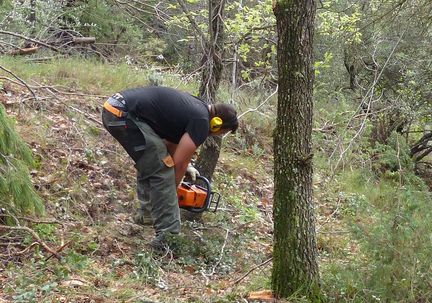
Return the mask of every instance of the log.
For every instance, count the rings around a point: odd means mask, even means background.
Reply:
[[[9,54],[12,55],[27,55],[31,54],[36,53],[39,48],[40,47],[36,46],[34,47],[24,48],[20,48],[16,50],[11,51]]]
[[[96,40],[95,37],[74,37],[73,39],[73,43],[76,44],[90,44],[95,43]]]

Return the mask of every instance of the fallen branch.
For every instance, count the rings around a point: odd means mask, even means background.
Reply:
[[[73,42],[75,44],[91,44],[95,43],[96,39],[95,37],[73,37],[72,43]]]
[[[19,256],[24,254],[30,250],[33,247],[40,244],[38,242],[34,242],[21,251],[15,252],[11,254],[0,254],[0,258],[2,258],[14,256]]]
[[[0,225],[0,230],[4,229],[6,230],[25,231],[32,235],[32,236],[36,241],[38,243],[48,252],[54,256],[59,260],[61,259],[60,255],[46,244],[47,243],[43,242],[37,234],[36,232],[29,228],[24,226],[12,226]]]
[[[12,32],[0,30],[0,34],[4,34],[13,36],[27,40],[42,46],[44,46],[48,48],[57,52],[61,52],[61,50],[55,47],[40,41],[27,37],[23,35]]]
[[[39,47],[35,46],[37,47],[24,48],[20,48],[16,50],[11,51],[9,54],[12,55],[26,55],[36,53],[39,48]]]
[[[83,93],[67,92],[61,91],[52,86],[46,85],[40,85],[38,82],[38,86],[34,85],[28,85],[28,87],[29,87],[36,90],[42,89],[46,89],[48,88],[54,91],[59,94],[64,95],[73,95],[87,97],[94,97],[107,98],[110,96],[103,95],[87,94]],[[0,76],[0,80],[6,80],[11,82],[17,85],[24,86],[26,86],[25,85],[19,82],[3,76]],[[32,81],[37,83],[36,81],[32,80]]]
[[[227,241],[229,234],[229,229],[226,229],[226,233],[224,242],[221,249],[218,261],[217,262],[213,267],[211,273],[206,276],[210,276],[212,275],[216,272],[216,268],[218,267],[222,260],[223,255],[225,247],[227,243]]]
[[[72,242],[70,241],[68,241],[68,242],[59,247],[56,251],[57,255],[58,254],[66,247]],[[56,255],[52,254],[46,258],[45,261],[47,261],[53,257],[54,256]]]
[[[90,120],[100,125],[103,125],[103,123],[97,119],[77,108],[67,104],[67,103],[58,98],[49,88],[45,88],[54,98],[66,106],[80,113]]]
[[[61,222],[54,220],[47,221],[41,220],[37,220],[32,218],[26,217],[16,217],[10,214],[4,213],[0,213],[0,217],[10,217],[14,219],[17,223],[17,224],[20,222],[15,219],[19,219],[23,220],[37,224],[62,224]]]
[[[17,217],[17,219],[19,219],[23,220],[37,224],[57,224],[62,225],[62,223],[56,220],[37,220],[32,218],[24,217]]]
[[[26,61],[29,62],[41,63],[42,62],[50,61],[58,59],[65,58],[65,55],[60,55],[56,56],[47,57],[33,58],[27,58]]]
[[[1,66],[0,65],[0,69],[3,70],[8,73],[14,77],[26,87],[31,93],[32,94],[35,101],[37,100],[37,97],[35,93],[29,86],[26,82],[14,74],[14,73],[7,69]]]
[[[256,266],[251,269],[244,275],[232,283],[232,285],[236,285],[237,284],[245,278],[251,273],[258,268],[259,268],[267,264],[271,261],[272,261],[272,257],[267,260]]]

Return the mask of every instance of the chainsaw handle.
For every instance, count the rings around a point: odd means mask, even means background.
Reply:
[[[208,179],[202,176],[198,175],[197,177],[196,175],[196,180],[201,180],[205,183],[207,191],[210,193],[211,191],[211,187],[210,183]],[[196,183],[196,182],[197,181],[193,182]]]

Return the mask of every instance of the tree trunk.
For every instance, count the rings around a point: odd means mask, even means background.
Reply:
[[[30,25],[30,32],[29,36],[31,37],[35,37],[36,35],[36,0],[30,0],[30,12],[27,18],[28,22]],[[24,42],[24,46],[23,47],[24,49],[31,48],[34,46],[31,41],[28,41],[28,40]]]
[[[312,48],[316,5],[314,0],[278,0],[274,6],[274,12],[276,17],[278,38],[278,46],[277,50],[279,82],[277,121],[274,138],[274,181],[275,185],[274,200],[274,240],[272,282],[272,289],[276,297],[287,297],[294,294],[303,295],[311,298],[318,295],[319,279],[315,233],[315,222],[313,210],[312,187],[312,162],[311,139],[312,121],[313,60]]]
[[[223,17],[225,0],[209,0],[209,31],[210,39],[206,46],[202,60],[203,72],[199,92],[199,96],[209,104],[215,103],[215,96],[221,80],[223,66],[222,64],[223,52],[224,34]],[[218,137],[209,137],[201,147],[196,166],[200,174],[211,180],[220,154],[222,139]],[[193,213],[182,211],[182,218],[186,220],[201,220],[202,214]]]
[[[223,65],[222,63],[223,53],[224,33],[223,16],[225,0],[209,0],[209,29],[210,39],[207,48],[202,60],[203,68],[202,79],[199,91],[199,94],[201,98],[209,103],[215,103],[215,96],[221,80]],[[219,157],[221,145],[221,138],[208,138],[201,148],[197,164],[197,168],[200,172],[203,175],[209,179],[211,179],[213,174]]]

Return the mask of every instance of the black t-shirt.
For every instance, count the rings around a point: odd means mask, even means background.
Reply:
[[[148,123],[157,134],[162,138],[174,143],[178,144],[182,136],[187,132],[197,147],[205,141],[209,133],[209,111],[206,104],[197,98],[186,93],[169,88],[156,86],[154,87],[149,87],[143,87],[125,90],[119,93],[125,98],[127,111]]]

